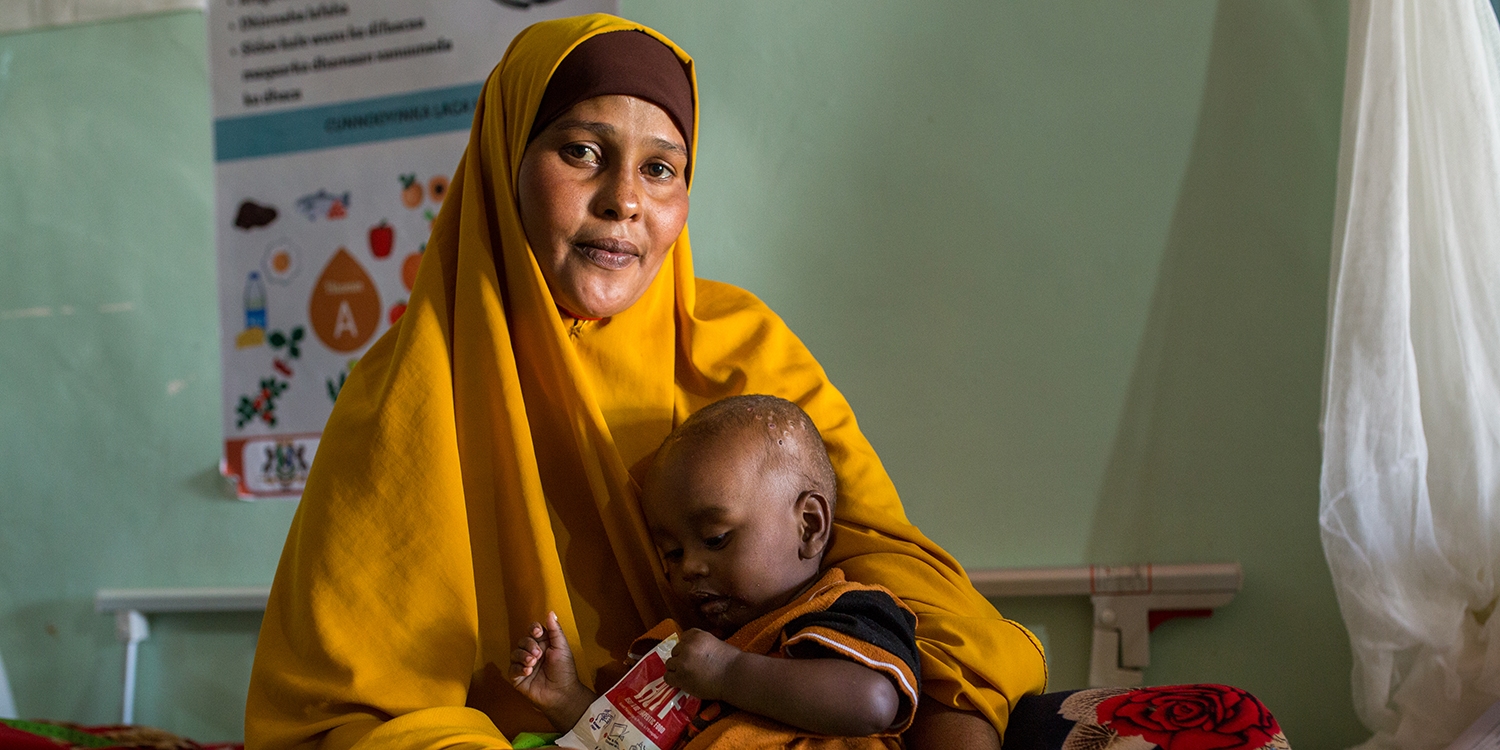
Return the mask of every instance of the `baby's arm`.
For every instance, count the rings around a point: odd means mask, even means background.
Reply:
[[[748,654],[699,629],[685,632],[667,664],[666,682],[699,698],[722,700],[737,707],[807,731],[840,736],[864,736],[890,731],[900,708],[900,696],[890,680],[879,672],[843,658],[790,659]]]
[[[530,635],[521,639],[513,652],[509,675],[514,686],[541,711],[558,731],[569,731],[585,713],[597,696],[579,681],[570,648],[554,613],[549,612],[545,623],[533,623]]]

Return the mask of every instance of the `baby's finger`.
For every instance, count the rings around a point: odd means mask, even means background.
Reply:
[[[533,667],[529,666],[513,661],[510,666],[509,671],[509,677],[514,683],[530,675],[533,671]]]
[[[549,612],[546,627],[548,645],[553,648],[564,654],[570,654],[570,648],[565,635],[562,630],[559,621],[555,612]]]
[[[516,649],[512,654],[512,664],[522,667],[529,667],[533,666],[537,663],[538,659],[536,655],[529,651],[524,649]]]
[[[528,636],[521,639],[517,643],[517,650],[520,651],[524,650],[534,655],[539,656],[544,649],[543,645],[534,639]]]
[[[540,644],[530,643],[517,650],[517,653],[523,653],[522,662],[528,665],[536,665],[542,658],[544,649]]]

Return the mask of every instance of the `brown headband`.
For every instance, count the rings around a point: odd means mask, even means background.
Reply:
[[[578,102],[602,95],[626,95],[646,100],[660,107],[673,120],[689,147],[694,108],[691,85],[685,68],[671,49],[650,35],[637,31],[617,31],[597,35],[586,40],[573,49],[555,70],[542,97],[528,140],[534,139],[550,123]]]

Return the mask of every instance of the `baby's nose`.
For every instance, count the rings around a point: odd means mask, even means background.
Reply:
[[[681,575],[686,580],[695,580],[705,576],[709,573],[709,568],[706,562],[700,558],[687,557],[683,560],[681,568]]]

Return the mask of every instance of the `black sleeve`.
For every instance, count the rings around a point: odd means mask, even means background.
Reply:
[[[825,610],[802,615],[789,622],[783,633],[783,653],[794,658],[839,657],[862,663],[886,675],[903,699],[898,725],[905,727],[920,695],[920,657],[916,645],[915,616],[882,591],[859,590],[845,593]]]

